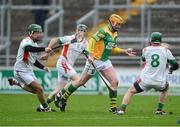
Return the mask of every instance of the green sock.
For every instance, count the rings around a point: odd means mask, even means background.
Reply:
[[[126,104],[122,104],[121,106],[121,110],[125,111],[127,106]]]
[[[112,108],[117,107],[117,90],[113,91],[109,91],[110,103],[110,107]]]
[[[61,91],[62,96],[64,94],[66,90],[63,88],[62,87]]]
[[[66,90],[62,96],[62,98],[66,101],[67,101],[70,95],[75,91],[76,91],[77,88],[75,87],[71,84],[70,85],[67,90]]]
[[[47,98],[47,101],[46,101],[49,105],[53,100],[54,99]]]
[[[43,103],[45,104],[42,104],[43,108],[48,108],[48,104],[47,103]]]
[[[163,109],[164,104],[160,103],[158,103],[158,109],[161,110]]]

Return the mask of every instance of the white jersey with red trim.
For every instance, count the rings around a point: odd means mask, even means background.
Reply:
[[[88,42],[85,38],[81,41],[83,42],[77,42],[66,45],[64,45],[61,55],[62,56],[64,56],[70,65],[73,66],[76,60],[80,55],[81,54],[83,49],[87,49],[87,46]],[[58,39],[63,43],[71,42],[71,40],[75,39],[75,35],[73,35],[69,36],[59,37]]]
[[[34,52],[31,52],[25,51],[25,47],[28,46],[38,47],[37,43],[35,43],[30,37],[26,37],[28,38],[23,39],[20,44],[17,55],[16,60],[14,67],[15,72],[16,71],[27,72],[33,72],[33,65],[35,62],[38,56],[38,53],[36,52],[32,53]]]
[[[173,60],[175,59],[170,50],[164,47],[157,45],[159,46],[155,45],[157,46],[149,46],[143,49],[142,56],[144,59],[145,57],[145,62],[146,62],[144,67],[142,71],[140,76],[141,80],[145,83],[154,85],[159,84],[164,84],[166,81],[166,68],[167,60]]]

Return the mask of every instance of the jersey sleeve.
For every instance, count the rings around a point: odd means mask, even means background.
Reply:
[[[142,51],[142,53],[141,60],[144,61],[145,61],[145,55],[146,49],[145,47]]]
[[[174,57],[169,49],[167,49],[167,59],[170,60],[175,60],[175,57]]]
[[[58,37],[58,42],[59,44],[63,44],[68,42],[72,42],[70,41],[72,40],[76,37],[73,35],[72,36],[68,36]]]
[[[26,50],[24,49],[28,46],[32,46],[32,43],[30,41],[26,40],[25,40],[23,41],[22,41],[20,45],[23,50]]]
[[[175,58],[172,54],[170,50],[168,48],[167,50],[167,62],[171,64],[173,64],[177,63],[176,59]]]
[[[96,40],[96,42],[97,42],[104,38],[105,37],[105,33],[104,29],[101,29],[93,35],[92,38]]]

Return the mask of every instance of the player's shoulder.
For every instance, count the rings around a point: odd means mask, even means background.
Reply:
[[[62,38],[73,39],[75,38],[75,34],[71,34],[73,35],[68,35],[62,36]],[[61,38],[61,37],[60,36],[60,38]]]
[[[108,30],[108,26],[104,26],[100,28],[99,31],[100,33],[105,34]]]
[[[23,45],[30,44],[28,45],[32,44],[32,40],[28,37],[27,37],[23,39],[20,44]]]

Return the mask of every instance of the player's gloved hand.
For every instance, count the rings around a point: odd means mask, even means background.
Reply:
[[[90,55],[89,53],[88,58],[89,63],[93,63],[94,59],[93,55],[91,53]]]
[[[47,53],[49,53],[53,50],[51,48],[47,47],[46,46],[45,51]]]
[[[168,64],[169,71],[168,74],[172,74],[173,72],[172,65],[170,64]]]
[[[47,54],[49,53],[45,53],[38,59],[43,60],[47,60],[49,55]]]
[[[136,56],[136,52],[134,52],[132,48],[127,48],[129,49],[125,49],[125,53],[130,56]]]
[[[49,73],[50,73],[50,69],[49,68],[45,66],[43,69],[44,70]]]

